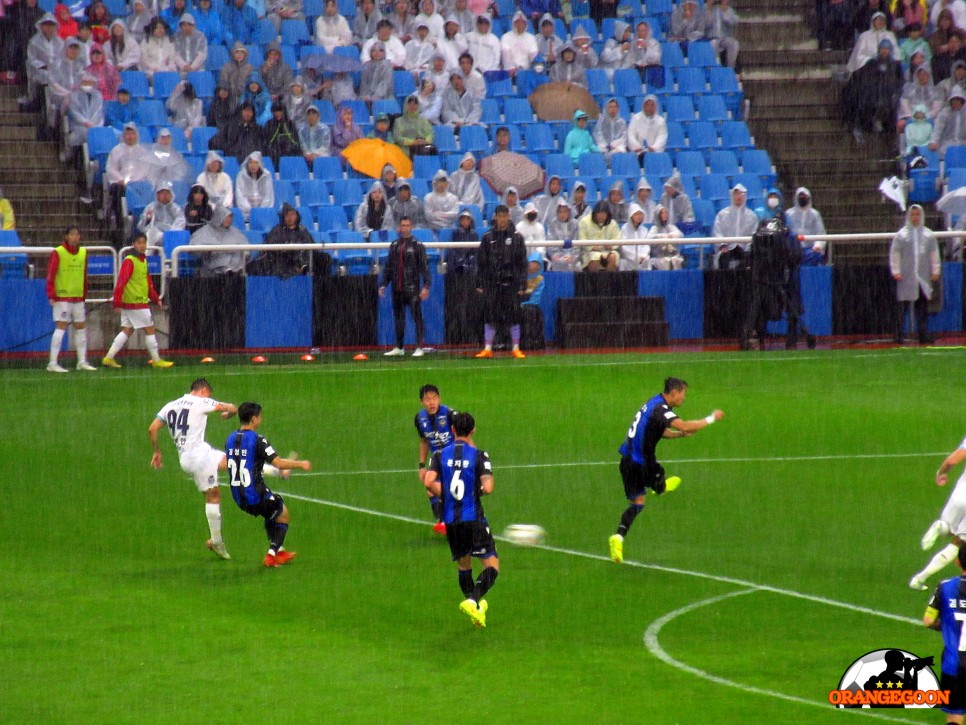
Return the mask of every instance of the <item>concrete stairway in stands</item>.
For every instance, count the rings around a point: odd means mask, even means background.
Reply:
[[[0,185],[13,206],[19,235],[24,245],[43,246],[55,246],[61,242],[66,226],[75,225],[80,229],[83,242],[90,244],[106,244],[104,234],[90,207],[79,203],[78,170],[59,161],[57,143],[35,140],[40,114],[18,112],[17,96],[20,91],[18,87],[0,86]]]
[[[896,142],[891,135],[870,138],[864,145],[857,144],[841,120],[839,108],[841,85],[831,77],[836,66],[845,64],[846,52],[820,50],[812,30],[814,3],[810,0],[787,0],[779,5],[769,0],[732,0],[740,19],[737,34],[741,43],[740,70],[749,109],[747,121],[758,147],[768,150],[777,168],[787,202],[796,187],[808,187],[830,233],[873,232],[894,232],[903,222],[894,203],[883,203],[877,188],[882,178],[896,174]],[[838,245],[833,256],[836,264],[882,264],[884,251],[881,242],[850,246]]]

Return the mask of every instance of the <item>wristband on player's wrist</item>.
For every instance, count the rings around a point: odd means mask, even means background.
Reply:
[[[427,465],[423,462],[420,462],[419,465],[419,469],[424,469],[426,466]]]
[[[704,418],[705,422],[709,425],[713,424],[716,420],[714,413],[710,414]]]

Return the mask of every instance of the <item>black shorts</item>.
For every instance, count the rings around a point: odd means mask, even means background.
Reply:
[[[655,461],[650,463],[638,464],[634,462],[630,456],[623,456],[620,462],[620,470],[623,482],[626,498],[632,500],[646,493],[646,489],[650,488],[657,494],[662,494],[666,488],[664,467]]]
[[[446,524],[446,534],[453,560],[456,561],[466,556],[473,556],[479,558],[487,558],[493,556],[498,556],[493,538],[488,525],[485,521],[479,522],[472,521]]]
[[[940,679],[940,690],[949,690],[950,696],[950,700],[948,705],[941,708],[944,712],[951,714],[966,714],[966,675],[950,675],[943,672]]]
[[[282,513],[284,502],[281,496],[268,490],[265,498],[260,503],[253,505],[239,504],[239,507],[246,513],[255,517],[262,517],[267,521],[272,522]]]

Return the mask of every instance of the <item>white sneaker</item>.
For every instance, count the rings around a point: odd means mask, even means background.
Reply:
[[[76,369],[79,371],[95,371],[98,369],[86,361],[81,361],[77,363]]]
[[[206,543],[206,547],[224,560],[230,560],[231,558],[223,542],[215,544],[210,538]]]
[[[46,369],[48,372],[61,373],[66,373],[69,371],[64,368],[56,362],[52,362],[48,364]]]
[[[918,591],[926,591],[928,587],[923,580],[918,577],[918,575],[914,575],[910,580],[908,585],[910,589]]]
[[[425,352],[422,348],[418,347],[413,351],[413,352],[411,356],[414,357],[420,357],[424,356]]]
[[[950,533],[948,527],[942,519],[934,522],[929,528],[923,536],[921,540],[921,546],[924,551],[931,549],[934,545],[940,535],[946,535]]]
[[[393,349],[383,354],[387,357],[393,357],[402,356],[406,355],[404,349],[398,347],[394,347]]]

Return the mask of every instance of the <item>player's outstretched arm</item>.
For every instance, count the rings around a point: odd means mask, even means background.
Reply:
[[[311,463],[307,460],[298,460],[276,457],[270,461],[271,465],[280,470],[291,470],[300,469],[306,471],[311,471]]]
[[[694,433],[714,423],[723,419],[724,415],[723,411],[717,409],[704,418],[693,420],[683,420],[679,418],[671,422],[670,426],[678,431],[686,433]]]
[[[151,461],[151,466],[156,469],[161,469],[163,466],[161,453],[158,440],[158,433],[165,423],[156,417],[149,427],[148,432],[149,438],[151,442],[153,450]]]
[[[948,473],[952,468],[966,460],[966,449],[960,447],[950,454],[943,462],[937,471],[935,481],[938,486],[944,486],[948,481]]]
[[[221,402],[215,407],[215,411],[221,412],[221,418],[226,420],[237,414],[237,408],[234,404]]]

